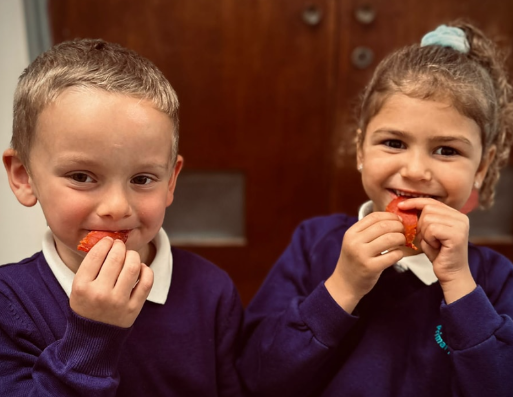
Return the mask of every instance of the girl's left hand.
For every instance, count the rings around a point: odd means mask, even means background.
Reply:
[[[447,304],[452,302],[471,292],[477,286],[470,272],[468,261],[468,250],[469,220],[467,216],[459,211],[450,207],[443,203],[430,198],[412,198],[399,203],[399,208],[403,210],[417,209],[421,211],[417,226],[417,240],[422,250],[433,264],[434,271],[443,289]]]

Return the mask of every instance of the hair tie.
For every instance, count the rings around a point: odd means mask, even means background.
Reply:
[[[462,29],[454,27],[450,27],[445,25],[439,25],[435,30],[428,33],[422,38],[421,43],[421,47],[432,45],[436,45],[453,48],[455,50],[465,54],[469,53],[470,47],[464,31]]]

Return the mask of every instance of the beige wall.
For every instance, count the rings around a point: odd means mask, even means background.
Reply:
[[[0,152],[9,147],[12,124],[12,99],[17,79],[29,62],[23,10],[23,0],[1,0],[0,5]],[[9,188],[3,165],[0,170],[0,264],[18,261],[40,250],[42,235],[46,227],[43,215],[39,205],[28,209],[19,204]]]

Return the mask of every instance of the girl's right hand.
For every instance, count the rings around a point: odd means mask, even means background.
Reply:
[[[325,283],[327,290],[334,299],[347,313],[351,313],[362,298],[374,287],[383,271],[397,262],[403,257],[403,252],[398,248],[405,245],[404,227],[399,216],[386,212],[373,212],[362,219],[348,229],[344,236],[340,255],[335,270]]]

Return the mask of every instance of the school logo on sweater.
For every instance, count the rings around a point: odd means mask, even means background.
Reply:
[[[450,352],[447,345],[442,338],[442,333],[441,331],[442,325],[437,325],[436,330],[434,335],[435,339],[435,340],[440,347],[449,354],[450,354]]]

